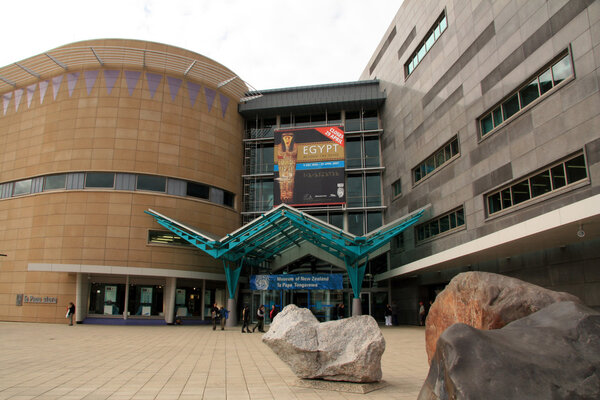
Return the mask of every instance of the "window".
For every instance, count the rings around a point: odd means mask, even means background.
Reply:
[[[136,190],[144,190],[160,192],[165,192],[166,188],[166,177],[147,175],[137,175],[137,183]]]
[[[398,180],[393,183],[392,186],[393,196],[394,198],[399,196],[402,194],[401,181],[399,178]]]
[[[363,194],[362,190],[363,184],[363,175],[347,175],[347,185],[346,201],[347,207],[363,207]]]
[[[273,206],[273,179],[266,179],[264,180],[255,180],[250,182],[248,201],[246,205],[247,211],[269,211]]]
[[[423,162],[413,169],[413,179],[415,184],[433,172],[449,162],[459,155],[458,139],[456,135],[453,139],[429,157]]]
[[[86,174],[85,185],[86,188],[114,188],[114,173],[103,173],[95,172]]]
[[[517,205],[540,196],[550,193],[568,185],[583,181],[587,178],[587,170],[583,153],[579,153],[571,158],[560,163],[544,169],[525,179],[521,180],[493,193],[487,195],[488,216]]]
[[[248,161],[250,169],[249,172],[251,174],[258,174],[273,173],[274,155],[274,148],[272,143],[267,145],[259,145],[255,148],[251,148],[250,151],[251,157]]]
[[[190,182],[188,182],[187,187],[187,196],[197,197],[198,198],[205,199],[209,199],[209,191],[210,187],[207,185]]]
[[[443,12],[430,30],[428,31],[423,40],[409,58],[404,67],[406,79],[410,75],[431,49],[435,43],[446,29],[447,27],[447,22],[445,10]]]
[[[432,220],[426,222],[420,225],[415,228],[416,234],[416,241],[420,242],[442,234],[456,230],[464,225],[464,209],[462,208],[457,209]]]
[[[347,207],[376,207],[381,206],[381,175],[378,173],[372,174],[355,174],[347,176],[347,184],[346,203]]]
[[[191,243],[169,231],[150,230],[148,233],[148,244],[158,244],[178,246],[189,247],[194,247]]]
[[[348,137],[346,140],[345,150],[346,154],[346,168],[351,169],[380,167],[379,136],[366,136],[364,137]]]
[[[63,189],[67,188],[66,187],[66,174],[58,174],[56,175],[50,175],[45,177],[44,180],[44,191]]]
[[[14,183],[13,196],[17,196],[31,193],[32,179],[25,179],[27,180],[18,181]]]
[[[479,120],[479,125],[482,138],[483,137],[508,120],[537,99],[547,94],[550,90],[569,78],[574,74],[572,66],[571,57],[569,53],[563,53],[558,61],[555,61],[532,78],[528,79],[527,83],[508,95],[502,102],[491,111],[486,112]]]
[[[377,110],[373,109],[362,109],[359,111],[346,111],[345,116],[345,132],[366,131],[379,129],[379,123]]]

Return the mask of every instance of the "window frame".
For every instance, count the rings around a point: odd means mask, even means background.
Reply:
[[[439,39],[448,28],[448,22],[446,9],[445,8],[425,34],[422,39],[408,58],[404,65],[405,81],[410,76],[430,51],[435,45]],[[430,38],[433,38],[433,42],[428,47],[427,44]]]
[[[413,187],[414,187],[438,172],[455,160],[459,158],[461,154],[459,138],[457,134],[427,157],[411,169],[411,176]],[[444,155],[444,161],[438,165],[438,155]],[[450,157],[446,159],[446,148],[449,148]],[[417,174],[419,177],[417,180]]]
[[[516,179],[509,183],[501,186],[483,195],[486,219],[493,218],[504,215],[555,196],[557,196],[567,191],[573,190],[590,182],[589,167],[586,155],[584,150],[580,150],[535,171],[523,177]],[[579,179],[573,182],[569,182],[566,164],[574,160],[583,156],[583,164],[585,171],[585,177]],[[550,174],[548,180],[550,184],[551,190],[535,195],[534,194],[532,179],[546,173]],[[518,185],[522,185],[526,181],[529,189],[529,197],[526,199],[517,203],[514,202],[515,193],[514,188]],[[561,165],[563,183],[557,186],[553,170]],[[490,206],[492,201],[499,205],[499,210],[491,212]],[[507,196],[509,197],[510,205],[505,206]]]
[[[506,95],[498,102],[484,112],[476,121],[478,133],[478,141],[481,142],[494,134],[527,111],[573,80],[576,76],[571,48],[570,45],[549,62],[526,79],[513,90]],[[554,67],[560,64],[564,59],[568,59],[571,69],[571,74],[558,83],[555,82],[554,75]],[[523,104],[522,92],[534,82],[536,82],[538,96],[526,104]],[[505,109],[505,105],[515,97],[518,110],[507,116]],[[542,92],[542,84],[541,77],[547,74],[549,71],[552,86]],[[485,122],[486,129],[484,129],[484,121],[491,121],[491,129],[487,129],[487,122]],[[496,113],[501,116],[501,120],[496,124]]]

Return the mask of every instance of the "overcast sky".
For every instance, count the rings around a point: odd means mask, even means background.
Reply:
[[[256,90],[357,80],[365,67],[403,0],[104,0],[98,1],[72,0],[17,0],[2,2],[2,28],[4,35],[0,49],[0,66],[5,66],[63,45],[83,40],[103,38],[128,38],[159,42],[181,47],[209,57],[229,68]]]

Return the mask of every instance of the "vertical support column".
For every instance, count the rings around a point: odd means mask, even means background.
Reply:
[[[204,320],[205,316],[204,314],[205,310],[205,291],[206,283],[205,279],[202,279],[202,283],[201,288],[202,292],[201,293],[201,319]]]
[[[224,260],[223,261],[224,268],[227,282],[228,292],[229,295],[227,303],[227,309],[229,312],[229,317],[226,323],[226,327],[235,327],[237,323],[237,308],[235,298],[236,291],[240,274],[244,259],[243,261],[243,257],[239,265],[229,263]]]
[[[369,258],[367,255],[365,262],[362,266],[358,267],[359,260],[352,261],[347,258],[345,258],[346,269],[349,277],[353,292],[352,311],[352,316],[362,315],[362,309],[360,297],[361,289],[366,267]]]
[[[88,289],[87,274],[77,273],[76,280],[76,294],[75,305],[76,309],[75,314],[75,323],[81,323],[85,319],[87,315],[87,311],[86,307],[87,303],[87,295]]]
[[[125,298],[123,310],[123,316],[124,320],[128,320],[128,312],[129,298],[130,278],[127,274],[126,279]]]
[[[174,316],[175,312],[174,308],[175,306],[176,284],[177,279],[174,277],[166,277],[165,306],[165,311],[164,309],[165,320],[167,324],[172,325],[174,322]]]

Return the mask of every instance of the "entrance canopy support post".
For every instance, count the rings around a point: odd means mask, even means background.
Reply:
[[[237,323],[237,307],[235,299],[235,295],[241,270],[244,262],[244,258],[242,258],[238,266],[234,263],[230,263],[223,259],[223,263],[226,277],[229,296],[227,301],[227,305],[226,307],[229,312],[229,316],[226,322],[226,327],[235,327]]]
[[[353,262],[347,258],[345,258],[346,268],[349,277],[353,292],[352,312],[352,316],[358,315],[362,315],[362,308],[360,299],[360,295],[363,281],[367,264],[369,259],[368,254],[365,261],[360,267],[358,259]]]

